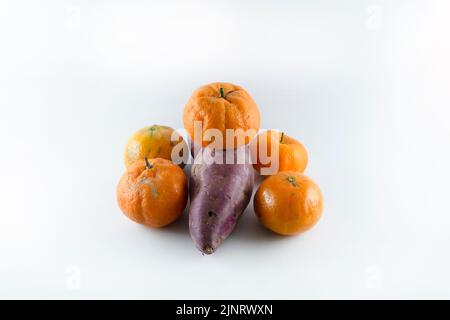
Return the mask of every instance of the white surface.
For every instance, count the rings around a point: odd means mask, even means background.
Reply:
[[[218,2],[70,1],[2,1],[0,5],[0,215],[0,298],[443,298],[450,298],[450,221],[449,188],[450,87],[449,1],[321,1],[236,1]],[[201,256],[189,238],[186,218],[163,230],[150,230],[132,223],[121,214],[115,202],[115,185],[123,171],[122,152],[129,135],[142,126],[158,123],[181,128],[183,106],[196,87],[212,81],[229,81],[247,88],[261,108],[263,128],[281,129],[305,143],[311,155],[307,173],[321,186],[325,199],[325,213],[315,229],[299,237],[281,238],[268,233],[258,223],[249,206],[235,232],[213,256]]]

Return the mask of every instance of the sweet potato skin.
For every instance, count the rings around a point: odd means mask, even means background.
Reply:
[[[233,164],[226,164],[226,152],[222,150],[211,151],[204,149],[198,156],[191,170],[190,185],[190,196],[191,202],[189,210],[189,225],[191,237],[199,250],[205,254],[212,254],[233,231],[240,217],[246,208],[252,196],[254,181],[254,172],[250,160],[248,147],[244,146],[232,151]],[[236,163],[237,157],[246,157],[244,162]],[[197,163],[202,155],[203,155],[203,163]]]

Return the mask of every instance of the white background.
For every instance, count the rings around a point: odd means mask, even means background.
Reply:
[[[0,2],[0,298],[324,298],[450,298],[450,207],[449,203],[450,159],[450,26],[448,1],[365,1],[357,0],[331,1],[11,1]],[[229,81],[246,87],[260,107],[263,128],[281,129],[304,143],[310,152],[310,164],[306,173],[321,186],[326,203],[323,218],[314,230],[297,237],[276,237],[259,224],[250,205],[234,233],[213,256],[201,256],[189,238],[186,217],[164,230],[149,230],[126,219],[116,206],[115,186],[124,169],[121,156],[128,137],[140,127],[157,123],[181,129],[183,105],[198,86],[215,81]]]

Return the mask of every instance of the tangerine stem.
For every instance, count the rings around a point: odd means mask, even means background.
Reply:
[[[148,169],[152,169],[153,168],[153,164],[150,163],[147,157],[143,158],[145,159],[146,166]]]
[[[280,143],[283,143],[284,133],[285,132],[282,132],[280,140]]]
[[[292,186],[297,187],[297,181],[293,176],[289,176],[288,175],[287,180]]]
[[[224,89],[222,86],[219,90],[220,92],[220,98],[225,98],[225,94]]]

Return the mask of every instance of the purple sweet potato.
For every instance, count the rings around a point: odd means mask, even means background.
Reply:
[[[212,150],[208,148],[203,149],[197,156],[191,170],[190,187],[190,196],[191,202],[189,210],[189,225],[191,237],[200,251],[205,254],[212,254],[233,231],[241,215],[246,208],[251,198],[254,184],[254,172],[250,160],[248,147],[241,147],[235,150],[229,150],[228,161],[225,150]],[[244,160],[237,163],[237,159]]]

